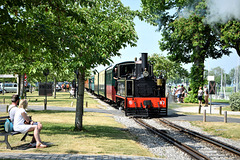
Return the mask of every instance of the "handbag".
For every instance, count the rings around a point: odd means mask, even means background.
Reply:
[[[7,118],[4,124],[5,133],[6,132],[12,132],[13,130],[13,123],[8,119]]]

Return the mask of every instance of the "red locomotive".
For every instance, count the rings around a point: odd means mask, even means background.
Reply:
[[[143,117],[152,117],[167,116],[168,105],[166,96],[165,95],[165,81],[162,76],[156,78],[153,74],[153,65],[148,63],[147,57],[147,53],[142,53],[142,56],[139,61],[130,61],[119,63],[113,66],[107,68],[91,77],[91,79],[95,80],[88,81],[89,85],[85,85],[86,88],[95,94],[101,97],[109,100],[117,104],[117,106],[125,111],[126,116]]]

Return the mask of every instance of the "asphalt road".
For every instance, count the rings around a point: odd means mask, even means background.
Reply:
[[[203,116],[201,115],[185,115],[181,112],[174,110],[169,109],[168,112],[168,116],[163,118],[174,120],[195,121],[203,121]],[[87,112],[92,112],[105,113],[115,115],[120,115],[124,116],[125,115],[122,111],[118,110],[103,102],[99,102],[102,104],[98,105],[99,108],[86,108],[85,106],[84,111]],[[212,116],[207,115],[206,120],[209,122],[224,122],[224,115]],[[60,111],[58,110],[65,111],[76,111],[76,108],[74,107],[61,107],[51,106],[47,106],[47,110],[55,110]],[[227,120],[228,123],[240,123],[240,118],[232,118],[228,117]],[[42,110],[45,108],[42,106],[29,106],[28,109],[31,110]],[[6,105],[2,104],[0,104],[0,112],[6,112]],[[186,108],[189,109],[189,107]]]

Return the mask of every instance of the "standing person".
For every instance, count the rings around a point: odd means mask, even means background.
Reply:
[[[25,99],[24,99],[20,101],[18,110],[16,111],[14,119],[15,121],[14,126],[13,124],[14,131],[16,131],[20,132],[24,134],[28,132],[33,131],[34,133],[34,137],[36,141],[36,148],[45,148],[48,146],[43,144],[42,143],[40,137],[40,132],[42,128],[42,126],[39,121],[38,123],[32,121],[27,114],[28,113],[24,110],[27,108],[28,104],[27,100]]]
[[[199,87],[198,94],[199,105],[201,108],[202,103],[202,99],[203,93],[202,87]]]
[[[175,101],[176,103],[176,94],[175,96],[177,88],[176,85],[173,89],[172,94],[174,103]]]
[[[182,88],[179,84],[175,94],[177,94],[177,99],[178,103],[181,103],[182,91],[183,88]]]
[[[117,88],[118,84],[117,79],[118,81],[118,71],[117,66],[114,70],[113,79],[115,80],[115,84],[114,87],[116,91],[117,94]]]
[[[205,107],[208,107],[208,97],[209,99],[208,89],[206,85],[204,87],[204,93],[205,103]]]
[[[186,94],[186,90],[184,86],[182,85],[181,84],[182,90],[182,102],[184,102],[185,94]]]
[[[16,94],[15,93],[12,97],[11,102],[12,100],[12,104],[9,106],[8,111],[10,118],[12,123],[14,124],[14,117],[16,112],[18,108],[17,107],[19,104],[19,96]]]

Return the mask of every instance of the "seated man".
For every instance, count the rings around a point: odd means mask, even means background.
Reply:
[[[19,96],[16,94],[15,93],[12,97],[11,102],[12,100],[12,104],[9,106],[8,111],[10,118],[13,124],[14,124],[14,117],[16,112],[18,108],[19,102]]]

